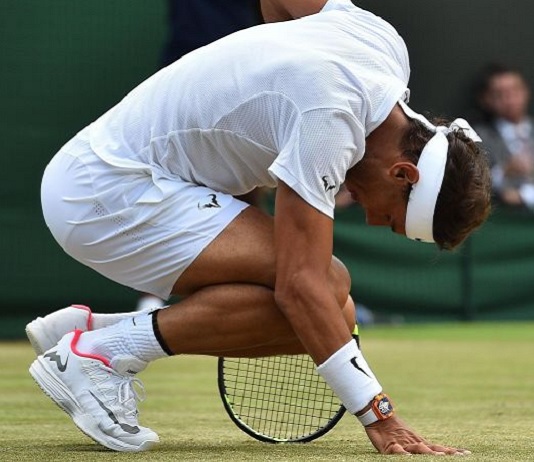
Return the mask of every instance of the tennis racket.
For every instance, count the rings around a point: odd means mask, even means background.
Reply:
[[[258,358],[218,358],[218,381],[219,391],[225,408],[232,421],[243,431],[257,440],[272,443],[308,442],[325,434],[333,428],[345,413],[345,409],[332,390],[316,371],[312,359],[307,355],[287,355]]]

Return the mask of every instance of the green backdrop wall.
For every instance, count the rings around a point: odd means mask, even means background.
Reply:
[[[338,222],[335,229],[335,250],[349,268],[352,276],[354,298],[374,310],[392,315],[401,315],[408,320],[449,320],[534,319],[534,216],[530,213],[513,212],[497,208],[490,220],[456,252],[443,252],[432,246],[410,241],[393,233],[387,228],[371,228],[365,225],[363,213],[360,208],[352,207],[348,210],[338,211]]]
[[[136,296],[131,290],[119,287],[78,264],[65,255],[53,240],[42,219],[39,194],[41,176],[46,164],[63,143],[123,97],[128,91],[155,71],[158,66],[160,50],[165,36],[165,0],[140,1],[136,0],[91,1],[75,0],[1,0],[0,5],[0,101],[1,112],[0,137],[4,166],[0,171],[0,285],[0,336],[16,337],[22,335],[21,320],[77,300],[95,304],[97,308],[106,310],[123,309],[134,304]]]
[[[25,322],[32,317],[73,302],[90,304],[100,311],[128,310],[135,303],[136,294],[129,289],[117,286],[78,264],[63,253],[46,229],[41,216],[39,197],[40,178],[46,164],[61,145],[80,129],[115,103],[133,87],[156,70],[166,31],[165,0],[92,0],[1,0],[0,5],[0,140],[4,167],[0,171],[0,337],[20,337]],[[508,217],[498,216],[462,252],[452,255],[441,254],[432,248],[418,246],[394,236],[390,232],[365,227],[360,209],[353,208],[339,213],[336,229],[336,251],[348,264],[354,276],[354,293],[358,299],[372,308],[389,313],[401,313],[411,319],[462,319],[472,317],[533,317],[534,246],[531,217],[519,216]],[[533,18],[531,1],[511,0],[507,2],[414,0],[359,1],[392,22],[404,36],[411,51],[413,77],[411,86],[414,106],[448,114],[470,109],[467,88],[478,66],[490,59],[503,59],[522,66],[534,81],[534,55],[525,46],[534,42],[534,29],[527,18]]]

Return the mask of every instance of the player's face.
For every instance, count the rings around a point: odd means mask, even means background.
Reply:
[[[416,183],[419,178],[419,172],[413,163],[405,161],[401,161],[383,167],[356,169],[350,169],[345,180],[345,185],[353,200],[361,205],[365,211],[367,224],[374,226],[389,226],[393,232],[406,236],[406,210],[408,203],[408,192],[412,184]]]
[[[416,166],[403,156],[402,141],[404,136],[410,125],[406,116],[400,106],[395,106],[386,120],[367,137],[365,157],[348,171],[345,180],[345,185],[354,200],[365,209],[367,224],[377,226],[388,226],[396,233],[406,235],[405,227],[408,192],[411,186],[419,180],[419,172]]]
[[[389,226],[393,232],[403,235],[406,234],[405,226],[407,202],[407,186],[395,181],[390,180],[386,177],[376,179],[376,181],[368,181],[363,185],[347,177],[346,186],[351,195],[352,199],[363,207],[365,211],[367,224],[374,226]]]
[[[365,211],[367,224],[373,226],[389,226],[393,232],[406,236],[405,226],[407,202],[403,193],[399,194],[383,194],[377,197],[370,197],[367,195],[360,196],[351,192],[353,199],[361,204]]]
[[[372,204],[365,209],[366,215],[366,221],[368,225],[375,226],[389,226],[393,232],[403,235],[406,235],[405,225],[406,217],[406,204],[402,203],[395,206],[388,206],[387,208],[383,208],[378,204]]]

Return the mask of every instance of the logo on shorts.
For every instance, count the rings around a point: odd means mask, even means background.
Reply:
[[[325,191],[326,192],[327,192],[335,188],[335,184],[330,184],[328,176],[322,176],[321,179],[322,179]]]
[[[207,197],[199,201],[197,205],[198,209],[215,208],[219,208],[221,207],[217,200],[217,198],[216,194],[208,194]]]

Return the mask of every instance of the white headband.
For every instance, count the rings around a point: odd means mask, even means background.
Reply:
[[[407,207],[405,228],[407,237],[414,240],[432,243],[434,242],[433,231],[433,221],[436,203],[442,185],[447,158],[448,142],[446,135],[454,131],[462,130],[465,135],[475,142],[483,141],[465,119],[456,119],[449,127],[441,126],[436,127],[430,121],[407,106],[403,101],[399,101],[400,106],[408,117],[419,121],[435,134],[428,142],[422,150],[417,166],[419,173],[419,180],[413,185],[410,193]]]

